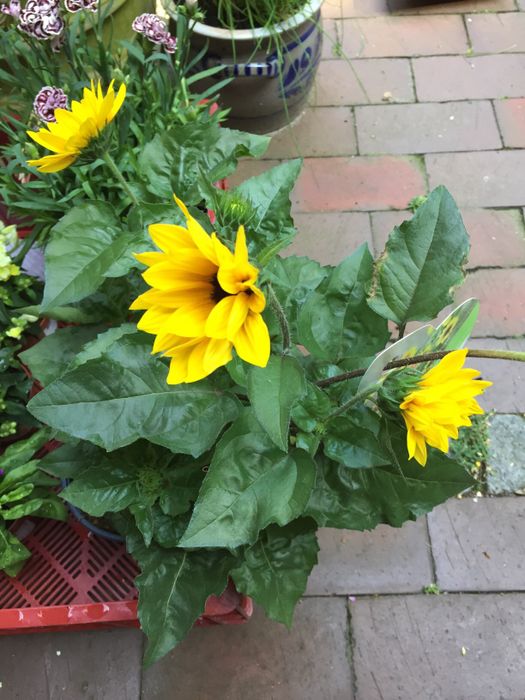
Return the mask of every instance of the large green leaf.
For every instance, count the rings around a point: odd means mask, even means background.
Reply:
[[[294,521],[283,527],[272,525],[262,532],[259,540],[253,545],[245,550],[243,562],[230,573],[238,589],[250,596],[264,608],[269,617],[290,627],[295,606],[305,590],[309,574],[317,561],[318,545],[315,533],[315,524],[309,519],[302,518]]]
[[[89,442],[83,441],[76,441],[71,444],[65,444],[59,447],[48,454],[40,461],[39,467],[47,473],[60,478],[75,478],[83,471],[93,466],[101,463],[105,458],[106,453],[100,448]]]
[[[285,258],[275,257],[264,270],[264,277],[269,280],[291,326],[292,333],[296,341],[296,321],[298,313],[309,294],[316,289],[332,268],[323,267],[317,262],[305,257],[289,256]]]
[[[32,374],[39,382],[45,386],[63,374],[85,343],[94,338],[101,326],[71,326],[59,329],[53,333],[43,338],[29,349],[20,354],[20,358],[29,368]]]
[[[189,526],[180,543],[181,547],[222,547],[233,548],[243,544],[254,544],[260,531],[272,523],[284,525],[301,515],[311,492],[315,475],[315,466],[310,456],[302,450],[296,449],[287,454],[276,448],[251,411],[246,410],[225,434],[218,443],[208,472],[204,480]]]
[[[299,340],[315,357],[334,362],[346,357],[361,357],[371,355],[383,348],[389,337],[387,322],[370,308],[366,301],[368,288],[372,275],[373,259],[365,243],[334,269],[316,291],[309,295],[299,314],[298,320]]]
[[[109,204],[102,202],[86,202],[71,209],[53,228],[52,237],[46,249],[45,257],[46,265],[46,282],[41,310],[45,311],[83,299],[96,291],[104,280],[106,274],[113,264],[125,251],[128,245],[130,234],[122,231],[120,224]]]
[[[361,530],[373,529],[378,523],[386,523],[399,528],[406,520],[414,520],[449,498],[474,485],[474,480],[460,465],[437,450],[430,449],[427,465],[423,468],[414,460],[407,460],[405,433],[401,429],[392,441],[400,465],[387,465],[365,469],[351,469],[327,459],[317,458],[318,467],[317,480],[305,513],[315,519],[320,526]]]
[[[62,496],[70,503],[80,508],[92,516],[99,517],[108,511],[117,512],[126,508],[140,499],[140,480],[136,470],[125,463],[119,466],[115,461],[106,460],[99,466],[93,467],[84,471],[62,492]]]
[[[368,408],[362,406],[330,420],[326,427],[326,433],[323,438],[323,446],[326,457],[352,468],[367,468],[389,464],[390,459],[379,438],[380,426],[380,419],[378,415]]]
[[[296,232],[291,215],[291,206],[290,195],[299,174],[301,166],[301,160],[293,160],[281,164],[245,181],[233,191],[234,197],[239,197],[249,203],[252,215],[247,223],[248,241],[251,255],[255,257],[261,253],[270,245],[283,240],[290,242]],[[225,193],[224,197],[230,197],[229,193]]]
[[[464,267],[469,249],[469,241],[460,214],[452,197],[444,187],[440,186],[431,193],[425,203],[420,206],[412,219],[404,222],[392,232],[383,253],[375,263],[374,280],[370,292],[369,305],[376,313],[399,324],[414,320],[424,321],[434,319],[439,312],[453,300],[452,291],[464,278]]]
[[[99,358],[91,360],[54,381],[29,402],[28,408],[33,415],[43,422],[72,436],[93,442],[109,451],[123,447],[141,438],[181,453],[198,456],[210,448],[225,425],[234,420],[238,413],[239,403],[235,397],[220,391],[207,382],[191,385],[170,386],[166,382],[167,368],[163,361],[150,355],[150,340],[142,334],[124,336]]]
[[[306,388],[304,371],[298,362],[294,358],[287,356],[272,356],[265,368],[251,367],[248,374],[248,395],[257,419],[275,444],[284,451],[288,451],[288,438],[291,410],[295,403],[305,394]]]
[[[263,154],[267,147],[269,138],[219,127],[218,124],[202,124],[192,122],[165,133],[156,135],[153,140],[146,144],[139,158],[139,167],[149,192],[159,199],[170,200],[174,191],[187,205],[199,203],[202,197],[198,182],[202,172],[206,173],[208,183],[224,178],[234,170],[238,159],[245,156],[257,157]]]
[[[178,549],[167,550],[155,545],[148,548],[143,546],[131,548],[131,553],[137,560],[142,572],[135,581],[139,594],[138,614],[142,629],[148,637],[144,660],[145,665],[150,665],[166,654],[184,638],[196,620],[204,611],[207,598],[211,595],[220,595],[226,586],[228,573],[234,560],[229,554],[223,551],[189,552]]]

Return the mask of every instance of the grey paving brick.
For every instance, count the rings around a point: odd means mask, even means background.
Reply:
[[[382,525],[370,532],[359,532],[330,529],[326,528],[319,530],[318,535],[320,546],[319,563],[313,570],[308,584],[307,595],[317,595],[418,592],[426,585],[432,582],[433,576],[426,522],[424,517],[415,522],[409,522],[399,529]]]
[[[335,34],[341,43],[344,55],[351,58],[403,57],[463,53],[468,47],[466,34],[462,18],[458,15],[447,15],[419,16],[377,16],[372,18],[332,20],[336,27]],[[326,29],[330,31],[330,21]]]
[[[402,596],[359,599],[350,605],[354,643],[353,654],[356,677],[357,700],[522,700],[525,696],[525,594],[481,595],[454,594],[435,596]]]
[[[430,154],[425,158],[431,189],[443,183],[450,191],[460,207],[505,207],[522,206],[525,201],[525,178],[516,175],[525,171],[525,150],[511,150],[507,151],[491,151],[464,153]]]
[[[411,154],[453,151],[487,150],[501,147],[501,141],[491,103],[487,101],[455,102],[439,104],[431,103],[421,104],[364,106],[356,108],[356,124],[360,154]]]
[[[522,213],[520,209],[470,209],[462,207],[461,213],[465,226],[470,238],[471,244],[467,269],[482,267],[520,267],[525,265],[525,239]],[[381,211],[371,213],[372,236],[376,253],[381,252],[392,229],[413,216],[410,211]]]
[[[257,610],[249,623],[239,626],[219,626],[192,630],[186,640],[174,651],[143,674],[142,700],[321,700],[353,700],[351,672],[347,657],[348,637],[346,602],[340,599],[317,599],[302,600],[298,606],[291,631],[279,624],[267,619],[262,611]]]
[[[467,498],[451,500],[433,511],[428,517],[430,534],[438,584],[442,590],[453,591],[525,591],[525,500],[518,497],[502,497],[498,498]]]
[[[484,378],[493,382],[493,386],[484,393],[479,399],[480,405],[487,411],[491,410],[500,413],[525,413],[525,367],[523,363],[508,361],[468,358],[468,365],[480,370]],[[469,341],[468,346],[473,348],[484,349],[525,351],[525,339],[508,338],[504,339],[482,338],[474,338]]]
[[[352,155],[357,153],[353,115],[350,107],[309,107],[300,118],[274,135],[265,158],[291,158],[311,156],[337,156]]]
[[[481,53],[519,52],[525,50],[525,16],[521,13],[492,13],[472,15],[466,18],[466,25],[473,51]]]
[[[282,256],[293,255],[308,256],[325,265],[333,265],[337,264],[350,254],[360,245],[365,242],[372,247],[369,217],[367,213],[361,212],[315,212],[313,213],[299,213],[294,216],[295,223],[298,229],[298,233],[292,244],[281,252]]]
[[[1,700],[139,700],[143,634],[137,630],[116,629],[112,630],[6,636],[0,637],[0,680],[2,684],[0,694]]]
[[[421,102],[514,97],[525,97],[525,54],[497,54],[476,57],[454,56],[442,56],[415,58],[412,63],[418,98]]]
[[[487,482],[490,493],[494,494],[509,493],[521,490],[525,496],[525,417],[517,415],[504,415],[493,415],[489,422],[489,446]]]
[[[317,105],[345,105],[383,103],[386,99],[395,102],[411,102],[415,99],[409,59],[363,59],[349,63],[344,60],[327,60],[320,63],[315,85],[310,96],[311,103]]]

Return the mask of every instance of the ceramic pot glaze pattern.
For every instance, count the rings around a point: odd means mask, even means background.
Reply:
[[[222,70],[212,77],[218,83],[228,77],[232,78],[232,82],[222,89],[220,95],[221,106],[230,109],[227,125],[254,133],[265,133],[281,128],[294,119],[304,108],[315,77],[321,54],[322,34],[320,15],[321,0],[316,0],[305,5],[304,10],[283,23],[274,25],[272,29],[237,30],[233,32],[199,23],[195,25],[192,37],[192,47],[195,53],[207,45],[207,53],[199,69],[221,66]]]

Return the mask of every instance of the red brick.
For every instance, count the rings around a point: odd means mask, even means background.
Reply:
[[[356,108],[356,121],[359,149],[360,154],[386,153],[393,154],[403,154],[493,149],[502,146],[492,106],[487,100],[473,102],[454,102],[446,104],[424,103],[405,105],[367,106]]]
[[[305,159],[303,171],[293,196],[297,211],[338,211],[404,208],[412,198],[426,191],[425,179],[418,159],[411,157],[385,157],[322,158]]]
[[[476,337],[489,336],[501,338],[522,335],[525,328],[525,268],[515,268],[514,269],[480,270],[469,274],[464,284],[457,292],[456,299],[458,303],[471,297],[479,298],[480,304],[480,315],[475,329],[472,335]]]
[[[482,407],[487,411],[492,410],[498,413],[525,413],[525,393],[523,389],[525,381],[525,363],[510,361],[469,358],[468,366],[479,370],[484,378],[493,382],[493,387],[478,399]],[[491,338],[478,338],[469,341],[468,347],[475,349],[525,351],[525,339],[517,339],[509,338],[500,340]]]
[[[349,255],[360,245],[365,242],[372,248],[372,241],[369,218],[368,214],[363,212],[316,212],[314,213],[297,213],[294,218],[298,233],[292,244],[283,251],[282,255],[301,255],[310,257],[325,265],[336,265]]]
[[[482,53],[511,52],[525,51],[525,14],[517,13],[486,14],[469,16],[466,18],[467,28],[473,51]]]
[[[518,98],[499,101],[495,102],[495,109],[500,128],[505,146],[510,147],[525,148],[525,99]]]
[[[440,101],[490,98],[517,97],[525,97],[525,54],[504,54],[469,58],[458,56],[419,58],[414,59],[413,64],[417,96],[420,101]]]
[[[465,52],[468,47],[467,38],[462,18],[454,15],[436,15],[432,16],[397,16],[357,19],[335,20],[337,27],[336,32],[346,56],[356,58],[424,56]]]
[[[519,267],[525,265],[525,234],[522,213],[519,209],[498,210],[482,209],[462,209],[461,214],[471,241],[471,248],[467,269],[482,267]],[[412,216],[411,211],[384,211],[371,213],[372,236],[374,250],[377,255],[383,250],[388,236],[393,228]]]
[[[442,183],[449,189],[460,207],[505,207],[522,206],[525,202],[525,150],[504,150],[467,153],[445,154],[432,154],[425,157],[431,189]]]
[[[350,63],[343,60],[330,60],[320,62],[316,83],[310,98],[311,102],[316,105],[345,105],[379,103],[387,99],[397,102],[411,102],[415,100],[410,66],[410,62],[406,59],[364,59]]]
[[[357,152],[355,136],[353,115],[350,107],[316,107],[308,109],[298,120],[276,133],[265,156],[269,158],[289,158],[313,156],[335,156],[352,155]]]

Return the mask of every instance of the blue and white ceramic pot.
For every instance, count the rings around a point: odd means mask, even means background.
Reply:
[[[285,21],[268,28],[242,29],[233,31],[197,22],[193,28],[192,45],[195,53],[207,46],[207,54],[199,69],[220,65],[223,69],[212,78],[217,82],[231,76],[232,82],[221,90],[221,106],[231,110],[227,125],[253,133],[266,133],[279,129],[294,119],[304,108],[315,77],[321,54],[322,34],[320,15],[321,0],[313,0],[305,3],[303,10]]]

